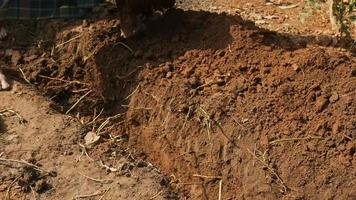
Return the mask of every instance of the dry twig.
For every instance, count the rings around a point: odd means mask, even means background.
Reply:
[[[30,186],[31,192],[32,190],[32,195],[34,200],[37,200],[36,194],[32,186]]]
[[[96,162],[100,167],[112,172],[116,172],[120,169],[110,167],[106,165],[100,160],[100,162]]]
[[[127,74],[123,76],[116,76],[116,78],[120,80],[124,80],[128,78],[135,73],[138,69],[142,68],[143,67],[139,66],[138,67]]]
[[[18,119],[19,119],[19,123],[22,124],[26,123],[26,120],[17,112],[11,109],[3,109],[5,110],[0,110],[0,116],[1,116],[5,115],[3,114],[7,112],[15,114]]]
[[[19,175],[18,177],[13,180],[8,187],[6,192],[5,199],[6,200],[10,200],[10,196],[9,195],[12,187],[20,177]]]
[[[210,176],[204,175],[194,174],[191,176],[196,177],[208,179],[222,179],[222,177],[220,176]]]
[[[89,86],[89,84],[87,83],[83,83],[79,81],[74,80],[72,81],[63,79],[50,77],[43,75],[39,75],[39,77],[47,79],[52,80],[58,81],[70,84],[76,84]]]
[[[19,70],[20,71],[22,75],[24,80],[29,84],[31,84],[31,83],[26,76],[24,72],[20,67]]]
[[[111,188],[111,186],[106,190],[105,190],[102,196],[101,196],[99,200],[105,199],[104,198],[107,193]]]
[[[286,138],[274,140],[268,143],[272,145],[277,143],[284,142],[298,141],[305,140],[317,139],[321,140],[325,138],[323,138],[318,136],[307,136],[309,137],[297,138]]]
[[[73,199],[77,200],[76,199],[88,198],[98,196],[104,194],[105,190],[104,192],[100,191],[90,194],[80,195],[78,195],[73,198]]]
[[[222,200],[222,180],[220,180],[219,183],[219,191],[218,200]]]
[[[90,159],[88,160],[94,161],[94,159],[90,157],[86,149],[85,145],[79,143],[79,146],[82,147],[82,155],[84,153],[87,157],[88,158]],[[80,158],[79,156],[79,160],[80,162]]]
[[[132,48],[129,47],[129,46],[122,42],[119,42],[115,43],[115,45],[119,45],[118,44],[123,46],[127,49],[128,49],[133,56],[134,52],[132,49]]]
[[[55,50],[56,49],[65,45],[71,42],[72,41],[73,41],[80,38],[82,35],[80,34],[62,43],[55,46]]]
[[[282,187],[284,192],[288,191],[287,190],[287,188],[284,182],[280,177],[275,171],[272,167],[270,167],[267,163],[252,152],[251,153],[250,149],[247,149],[248,152],[265,167],[275,176],[280,183],[280,184]]]
[[[244,126],[240,123],[239,122],[235,117],[232,117],[233,121],[244,129],[246,129],[245,126]]]
[[[138,91],[140,84],[138,84],[138,85],[132,93],[128,95],[125,99],[126,100],[130,98],[132,96]]]
[[[86,125],[94,124],[93,125],[94,128],[94,125],[97,119],[100,117],[104,110],[104,107],[99,113],[96,117],[95,115],[97,114],[95,114],[92,121],[87,123]]]
[[[209,115],[208,114],[203,108],[199,107],[199,109],[202,113],[204,118],[203,125],[207,127],[207,132],[209,141],[211,140],[211,136],[210,132],[212,128],[212,122],[213,122]]]
[[[117,114],[113,116],[109,117],[101,124],[100,125],[96,131],[97,134],[100,134],[101,130],[103,130],[107,125],[110,121],[111,120],[119,117],[123,115],[123,113],[118,113],[120,114]]]
[[[67,114],[79,104],[81,100],[82,100],[92,92],[92,90],[89,91],[79,98],[76,103],[74,103],[72,107],[67,110],[65,114]]]
[[[1,163],[2,162],[9,163],[9,162],[21,164],[28,166],[38,171],[48,174],[52,174],[53,172],[46,170],[38,166],[23,160],[10,159],[0,158],[0,165]]]
[[[156,198],[161,194],[163,193],[163,190],[160,191],[149,199],[150,200],[152,200]]]
[[[104,184],[109,184],[113,182],[113,180],[108,180],[96,179],[85,175],[79,172],[79,174],[88,179],[92,181]]]

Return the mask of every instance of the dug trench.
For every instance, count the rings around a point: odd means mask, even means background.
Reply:
[[[143,157],[157,166],[169,177],[169,184],[174,187],[187,189],[191,199],[240,199],[356,199],[355,169],[356,105],[355,101],[356,59],[352,53],[338,48],[319,46],[312,41],[293,35],[282,35],[255,27],[252,22],[244,21],[238,16],[205,12],[185,11],[177,9],[148,24],[150,28],[144,36],[123,40],[119,35],[119,23],[111,13],[96,19],[92,17],[83,23],[76,21],[69,26],[62,22],[45,23],[32,42],[37,41],[36,47],[27,44],[20,46],[12,45],[13,51],[20,52],[22,56],[3,51],[4,63],[14,65],[9,71],[23,70],[22,79],[35,86],[53,102],[52,106],[61,112],[70,113],[84,124],[92,119],[93,110],[99,111],[103,109],[102,116],[117,116],[108,131],[111,137],[129,138],[126,144],[136,152],[135,156]],[[88,152],[95,160],[117,146],[104,140]],[[45,30],[54,30],[49,34]]]

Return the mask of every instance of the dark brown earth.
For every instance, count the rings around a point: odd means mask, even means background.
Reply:
[[[63,22],[57,21],[20,26],[11,25],[13,38],[1,44],[3,49],[0,54],[2,64],[7,66],[6,70],[13,78],[38,89],[41,94],[49,99],[49,107],[57,112],[70,114],[84,130],[79,138],[67,133],[72,142],[82,141],[84,136],[92,127],[88,124],[103,110],[95,130],[104,120],[109,121],[101,130],[101,141],[87,151],[94,160],[105,158],[108,163],[116,161],[108,159],[111,152],[128,148],[134,158],[152,163],[162,171],[166,194],[175,194],[161,197],[167,199],[218,199],[219,194],[224,199],[356,199],[355,141],[356,133],[356,63],[355,52],[347,42],[339,42],[331,35],[324,34],[312,35],[298,34],[293,31],[276,32],[256,26],[253,22],[234,14],[175,9],[151,22],[145,35],[128,39],[122,39],[115,9],[112,5],[100,8],[84,21]],[[50,193],[45,193],[44,198],[51,199]],[[327,27],[323,21],[317,27]],[[119,144],[111,139],[120,138]],[[33,38],[25,36],[33,32]],[[0,149],[6,156],[8,151]],[[51,168],[51,161],[46,165]],[[227,7],[220,5],[221,10]],[[293,18],[295,11],[290,13]]]

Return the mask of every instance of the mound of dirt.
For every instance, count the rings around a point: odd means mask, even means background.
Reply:
[[[256,27],[253,22],[243,20],[238,16],[197,11],[185,11],[177,9],[168,12],[164,18],[159,17],[150,23],[146,36],[123,40],[120,36],[119,23],[113,14],[103,14],[98,18],[90,18],[83,22],[74,22],[69,26],[65,23],[58,22],[45,24],[38,33],[41,37],[40,48],[34,47],[24,50],[12,46],[19,54],[0,51],[6,58],[3,62],[21,69],[26,80],[37,87],[54,102],[54,107],[63,112],[74,114],[84,124],[91,122],[99,110],[103,109],[102,117],[117,114],[109,130],[102,136],[106,139],[89,151],[95,160],[104,155],[109,155],[118,145],[109,138],[126,138],[129,146],[138,150],[134,155],[158,165],[165,174],[171,177],[167,184],[188,190],[192,199],[242,199],[356,199],[355,168],[356,128],[355,81],[356,59],[352,53],[331,47],[318,46],[310,38],[289,34],[280,34]],[[123,164],[121,168],[125,171],[131,167]]]
[[[283,38],[274,33],[258,29],[236,17],[222,15],[216,16],[208,14],[201,18],[192,16],[181,18],[180,23],[194,22],[198,27],[187,34],[181,25],[175,33],[180,37],[185,37],[181,42],[195,46],[167,62],[142,70],[138,77],[139,85],[131,97],[126,118],[130,144],[141,149],[148,154],[150,160],[160,166],[162,170],[179,178],[176,183],[189,186],[193,199],[218,199],[219,189],[224,199],[278,199],[282,198],[305,199],[352,199],[356,197],[354,180],[356,123],[355,76],[351,73],[356,67],[355,57],[330,49],[319,47],[304,47],[292,38]],[[160,43],[180,48],[177,44],[170,42],[166,43],[164,35]],[[147,52],[152,52],[151,47],[147,47]],[[171,51],[169,47],[161,52]]]

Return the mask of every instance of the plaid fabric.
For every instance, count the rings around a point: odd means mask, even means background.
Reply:
[[[4,7],[7,3],[9,0],[0,0],[0,8]]]
[[[76,18],[81,17],[84,15],[100,3],[104,2],[104,0],[10,0],[6,3],[6,0],[0,0],[0,4],[5,3],[7,4],[0,8],[0,20],[16,20],[14,19],[23,20],[30,20],[34,19],[36,20],[40,19],[63,18]]]

